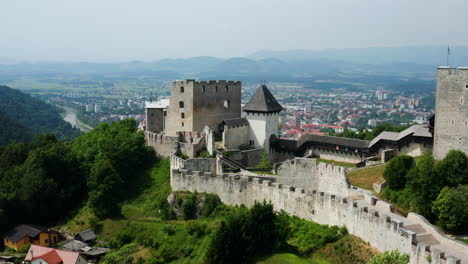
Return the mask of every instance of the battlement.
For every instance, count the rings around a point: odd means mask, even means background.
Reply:
[[[231,80],[209,80],[205,81],[198,81],[199,84],[225,84],[240,85],[241,83],[241,81]]]
[[[437,68],[438,75],[442,75],[455,76],[468,77],[468,67],[459,67],[457,68],[455,67],[441,66]]]
[[[176,80],[171,82],[171,83],[176,85],[193,83],[196,84],[203,84],[208,85],[212,84],[227,85],[231,84],[232,85],[240,85],[241,83],[241,81],[233,80],[212,80],[198,81],[194,79],[188,79],[184,80]]]
[[[331,173],[346,176],[346,169],[345,167],[337,166],[331,164],[323,163],[319,163],[317,166],[319,170],[319,172],[324,173]]]
[[[462,252],[466,251],[467,247],[458,242],[454,242],[442,234],[438,235],[433,233],[433,229],[437,230],[421,216],[411,213],[406,217],[395,214],[392,205],[380,200],[371,194],[362,192],[358,195],[349,196],[343,191],[333,193],[319,189],[308,189],[278,182],[276,177],[266,177],[228,173],[219,175],[215,173],[189,170],[176,166],[171,171],[171,183],[173,190],[177,190],[216,193],[225,204],[232,205],[244,204],[251,207],[255,201],[270,201],[276,210],[283,210],[292,215],[323,224],[345,226],[350,233],[360,237],[381,251],[397,249],[411,255],[411,263],[418,264],[427,264],[427,257],[431,256],[434,264],[466,263]],[[405,227],[413,225],[421,225],[429,234],[433,235],[441,244],[430,246],[418,241],[417,233]],[[327,172],[344,174],[346,169],[327,164],[319,164],[318,169]],[[295,160],[293,164],[307,165],[301,160]],[[170,158],[176,162],[180,162],[179,158]],[[449,252],[443,249],[449,247]]]

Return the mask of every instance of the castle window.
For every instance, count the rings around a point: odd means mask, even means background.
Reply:
[[[181,101],[179,103],[179,108],[184,108],[184,103],[185,102]]]
[[[184,122],[181,123],[182,127],[184,126]]]
[[[464,103],[464,99],[462,96],[460,99],[460,104],[463,105]]]
[[[451,120],[451,126],[454,126],[454,120]]]
[[[227,84],[225,87],[225,92],[228,92],[229,90],[229,88]]]
[[[205,93],[205,85],[203,85],[202,88],[202,93]]]
[[[468,120],[465,120],[465,126],[468,126]]]
[[[468,84],[464,86],[466,87],[464,88],[468,89]]]
[[[215,86],[215,92],[218,92],[218,86]]]
[[[185,113],[181,113],[181,118],[185,118]]]
[[[150,116],[153,117],[154,115],[154,113],[151,113]]]
[[[225,100],[224,103],[224,108],[230,108],[230,101],[229,100]]]
[[[180,93],[184,93],[184,87],[182,85],[180,88]]]

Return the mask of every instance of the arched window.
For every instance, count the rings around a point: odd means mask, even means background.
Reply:
[[[223,106],[224,104],[224,108],[230,108],[230,101],[229,100],[225,100]]]
[[[179,108],[184,108],[184,103],[185,102],[181,101],[179,103]]]

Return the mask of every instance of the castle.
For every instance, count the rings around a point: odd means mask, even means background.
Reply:
[[[323,224],[345,226],[350,233],[359,237],[381,251],[397,249],[410,255],[410,264],[468,264],[468,247],[463,243],[446,236],[422,216],[411,212],[405,217],[396,213],[393,206],[377,198],[369,191],[352,186],[348,181],[346,168],[322,163],[315,158],[325,158],[365,164],[375,156],[384,162],[397,155],[420,156],[424,151],[433,150],[435,158],[442,159],[450,149],[460,149],[468,154],[467,140],[468,110],[463,98],[468,91],[468,68],[457,69],[442,67],[438,70],[437,87],[437,102],[435,120],[428,126],[414,125],[401,132],[384,132],[371,141],[324,136],[308,135],[297,141],[279,139],[278,116],[282,108],[265,85],[261,85],[243,109],[245,113],[242,117],[240,101],[241,83],[224,81],[197,82],[193,80],[178,81],[171,83],[171,99],[147,103],[146,116],[144,129],[147,144],[154,147],[158,155],[171,156],[171,186],[174,191],[191,191],[216,193],[224,203],[231,205],[244,204],[250,206],[256,201],[266,200],[271,202],[276,210],[283,210],[292,215]],[[268,153],[268,158],[276,163],[274,175],[262,175],[249,172],[246,168],[256,163],[261,152]],[[231,153],[228,158],[218,153],[215,158],[199,158],[183,159],[174,155],[182,153],[194,158],[203,147],[212,154],[216,154],[214,141],[222,135],[222,149]],[[241,169],[239,173],[226,172],[228,167]]]
[[[222,146],[223,150],[242,152],[241,149],[247,149],[256,155],[258,159],[263,151],[269,152],[270,138],[279,136],[279,114],[282,110],[282,106],[277,101],[265,85],[260,86],[247,104],[241,110],[241,91],[242,87],[240,81],[197,81],[189,79],[171,82],[171,94],[170,99],[163,99],[156,102],[150,101],[146,103],[145,119],[144,124],[145,136],[147,144],[153,147],[158,155],[167,157],[174,154],[184,154],[190,157],[194,157],[205,149],[212,155],[214,151],[216,138],[222,139]],[[240,156],[248,156],[248,154],[240,154]]]
[[[229,152],[230,159],[247,167],[254,167],[259,163],[264,152],[268,154],[268,159],[273,162],[279,162],[296,157],[313,157],[355,163],[361,166],[372,164],[374,160],[386,161],[395,156],[400,155],[420,156],[423,152],[432,150],[433,137],[430,126],[420,125],[415,125],[399,133],[393,132],[383,132],[378,137],[371,141],[353,139],[319,135],[305,135],[299,140],[285,140],[279,138],[279,114],[283,109],[264,83],[260,86],[241,110],[241,94],[242,84],[238,81],[197,81],[189,79],[171,82],[171,93],[170,98],[146,102],[145,120],[143,126],[147,145],[152,146],[158,155],[168,157],[175,154],[183,154],[192,158],[197,156],[204,150],[213,155],[217,152]]]

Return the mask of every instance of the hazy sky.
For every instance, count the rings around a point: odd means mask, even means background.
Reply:
[[[468,45],[468,0],[462,0],[183,0],[0,0],[0,56],[20,60],[102,61],[153,60],[170,57],[213,56],[223,57],[244,56],[259,50],[311,49],[422,45]]]

